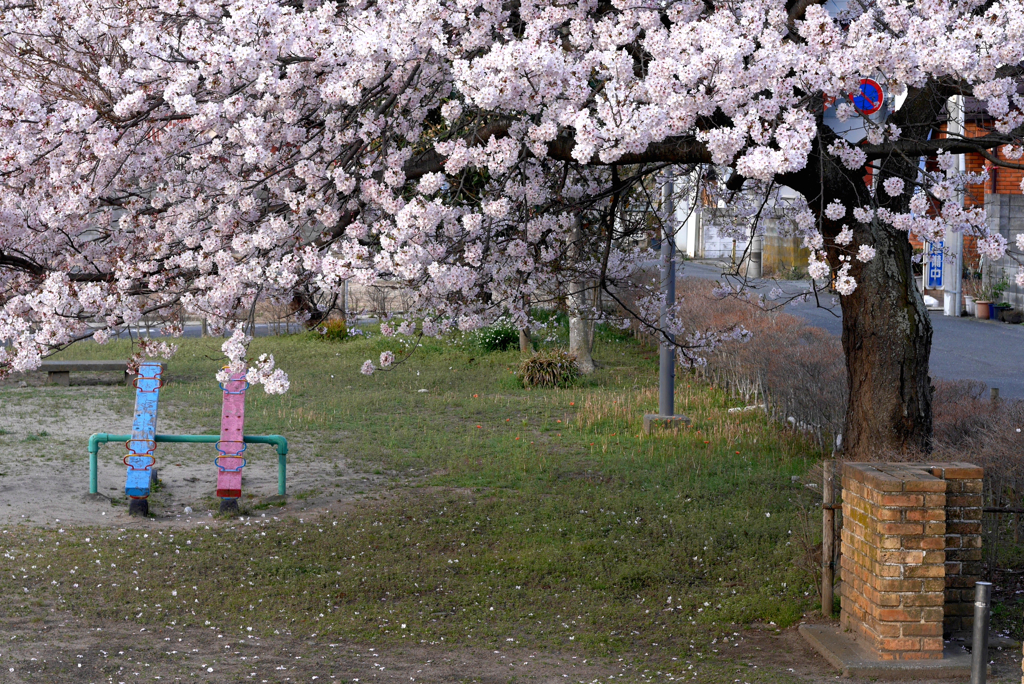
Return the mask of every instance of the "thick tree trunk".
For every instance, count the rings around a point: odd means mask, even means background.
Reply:
[[[879,207],[900,215],[907,212],[914,187],[910,182],[898,197],[880,189],[888,178],[896,177],[911,181],[919,176],[918,159],[896,153],[875,162],[869,179],[861,169],[850,169],[825,152],[838,137],[826,126],[819,125],[819,144],[805,169],[779,181],[802,192],[821,221],[832,271],[840,271],[846,262],[858,286],[850,295],[841,296],[843,319],[842,341],[846,358],[849,398],[843,435],[843,457],[852,460],[875,460],[890,452],[931,450],[932,415],[929,367],[932,333],[931,320],[912,277],[912,250],[907,234],[886,224],[876,215],[869,224],[850,220],[855,207]],[[901,128],[903,140],[927,141],[946,118],[946,94],[933,84],[924,89],[909,88],[905,103],[889,120]],[[833,200],[841,202],[847,214],[839,220],[829,220],[824,209]],[[865,265],[853,256],[862,244],[875,248],[875,257]],[[853,241],[848,246],[838,245],[833,241],[847,225],[853,230]]]
[[[842,340],[846,356],[849,388],[849,401],[843,437],[843,450],[846,458],[852,460],[876,460],[885,452],[909,450],[929,451],[932,427],[930,382],[928,369],[933,327],[921,296],[913,280],[911,265],[912,249],[905,233],[875,224],[871,226],[858,226],[857,234],[870,234],[870,242],[876,249],[876,257],[867,264],[856,263],[851,272],[859,284],[852,294],[842,297],[843,327]]]

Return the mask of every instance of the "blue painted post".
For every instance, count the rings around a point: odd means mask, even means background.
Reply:
[[[127,469],[125,493],[131,499],[129,515],[148,514],[148,499],[151,489],[155,459],[153,452],[156,446],[156,420],[159,395],[159,390],[162,385],[161,363],[142,363],[134,383],[137,390],[136,397],[135,414],[131,438],[126,442],[129,454],[123,459]]]

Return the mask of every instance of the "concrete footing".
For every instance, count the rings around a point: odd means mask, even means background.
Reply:
[[[691,420],[686,416],[681,414],[673,415],[645,414],[643,418],[643,430],[645,434],[651,434],[654,429],[669,430],[676,432],[681,429],[690,426]]]
[[[883,680],[923,680],[956,679],[967,682],[971,674],[971,654],[959,645],[946,642],[942,659],[900,660],[880,660],[866,641],[851,632],[845,632],[839,626],[823,625],[799,625],[799,631],[802,637],[845,677],[869,678]]]

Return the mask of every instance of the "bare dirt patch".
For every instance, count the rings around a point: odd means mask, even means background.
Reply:
[[[576,656],[511,649],[492,650],[468,649],[444,644],[372,647],[311,637],[303,639],[284,633],[263,639],[233,630],[169,627],[154,631],[140,630],[124,623],[84,624],[72,618],[53,614],[42,618],[3,621],[5,640],[0,650],[0,682],[15,684],[43,682],[68,683],[162,681],[241,682],[333,681],[454,683],[458,682],[503,683],[512,681],[546,683],[563,682],[620,681],[630,668],[621,664],[595,663]]]
[[[21,523],[54,526],[69,524],[119,526],[167,522],[215,515],[220,501],[215,497],[216,469],[212,462],[217,454],[212,444],[160,444],[156,450],[160,486],[150,498],[151,520],[129,518],[124,490],[125,467],[122,460],[127,451],[122,443],[101,444],[98,461],[98,495],[89,495],[89,437],[94,433],[129,434],[131,430],[133,393],[121,382],[49,387],[30,375],[28,382],[0,384],[0,525]],[[335,443],[326,449],[307,436],[289,436],[287,483],[288,502],[281,508],[263,502],[278,494],[278,456],[273,446],[251,445],[246,454],[249,463],[244,471],[241,507],[244,513],[268,508],[283,514],[328,507],[356,499],[378,489],[385,478],[356,470]],[[207,434],[219,427],[176,424],[174,406],[164,404],[156,424],[160,433]]]

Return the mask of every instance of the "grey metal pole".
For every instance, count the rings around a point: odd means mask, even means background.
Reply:
[[[751,239],[746,274],[747,278],[762,278],[763,236],[756,236]]]
[[[992,583],[978,581],[975,586],[975,594],[972,648],[971,684],[985,684],[987,673],[988,651],[988,636],[991,592]]]
[[[660,326],[664,332],[668,327],[669,318],[675,306],[675,219],[674,186],[672,171],[668,171],[663,191],[665,219],[661,245],[661,285],[664,299],[661,311]],[[674,407],[675,352],[674,345],[674,335],[663,333],[660,349],[659,398],[659,415],[664,416],[674,416]]]

